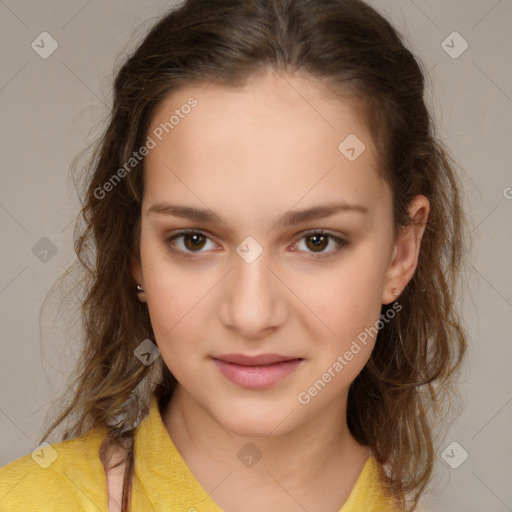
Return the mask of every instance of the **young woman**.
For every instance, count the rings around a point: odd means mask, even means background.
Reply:
[[[46,445],[0,470],[0,510],[245,511],[385,512],[414,509],[430,477],[436,452],[433,427],[440,422],[452,375],[464,355],[466,339],[453,301],[464,241],[459,189],[448,154],[438,139],[424,100],[424,72],[391,24],[362,0],[189,0],[160,20],[117,74],[111,120],[92,158],[83,215],[86,225],[77,240],[76,252],[89,277],[83,307],[85,336],[71,401],[43,439],[65,419],[75,418],[61,443]]]

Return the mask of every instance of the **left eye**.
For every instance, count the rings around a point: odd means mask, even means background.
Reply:
[[[319,258],[331,256],[337,253],[343,246],[347,245],[347,241],[331,233],[320,231],[312,231],[304,233],[294,245],[299,245],[304,239],[306,249],[298,249],[307,252],[311,251],[313,258]],[[190,257],[191,254],[203,252],[202,249],[207,245],[206,242],[210,241],[215,248],[215,246],[209,237],[205,234],[199,231],[189,230],[183,230],[167,238],[166,242],[171,248],[174,251],[183,253],[185,257]],[[325,251],[331,241],[334,242],[335,248],[329,251]],[[180,243],[176,242],[179,239]]]
[[[331,233],[320,231],[313,231],[302,235],[301,240],[305,240],[305,246],[309,249],[313,248],[313,257],[319,258],[331,256],[337,253],[343,246],[347,245],[347,241]],[[330,241],[333,241],[335,248],[330,251],[323,250],[328,246]]]

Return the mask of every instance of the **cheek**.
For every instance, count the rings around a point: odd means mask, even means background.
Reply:
[[[190,390],[194,389],[197,384],[197,375],[201,374],[200,367],[204,357],[208,355],[208,332],[205,327],[207,318],[211,313],[211,296],[212,290],[218,282],[218,277],[207,271],[198,273],[197,267],[173,264],[165,248],[152,241],[145,246],[141,245],[141,256],[143,263],[144,282],[146,286],[147,305],[156,343],[160,351],[163,362],[178,380]]]
[[[374,322],[378,318],[381,308],[381,299],[384,282],[385,265],[374,256],[374,251],[359,251],[353,253],[336,269],[331,272],[325,273],[316,281],[308,280],[302,288],[302,295],[307,298],[307,303],[311,308],[330,329],[338,334],[358,334],[354,330],[361,329]],[[326,326],[326,333],[330,331]]]
[[[206,301],[201,299],[207,292],[209,288],[197,285],[191,285],[189,279],[185,279],[180,273],[168,271],[158,273],[150,282],[151,294],[147,296],[147,303],[156,343],[160,351],[163,362],[177,379],[188,388],[194,388],[196,379],[190,377],[200,373],[201,356],[206,352],[207,333],[201,327],[204,323]]]
[[[180,319],[186,319],[186,312],[199,300],[197,296],[200,292],[197,281],[172,264],[164,246],[156,237],[144,236],[144,229],[141,238],[141,251],[142,269],[145,284],[147,304],[153,330],[158,344],[173,336],[174,332],[180,327]]]
[[[188,337],[195,332],[200,331],[207,311],[205,311],[208,301],[207,296],[213,285],[207,278],[200,279],[196,276],[163,267],[162,271],[155,272],[146,280],[148,289],[147,298],[147,303],[153,329],[158,343],[169,344],[183,336]]]
[[[309,327],[309,338],[315,341],[312,354],[317,363],[312,368],[311,383],[317,379],[332,378],[326,372],[336,376],[330,393],[335,393],[349,385],[362,370],[369,358],[374,347],[378,330],[378,324],[382,306],[381,301],[386,262],[379,254],[386,251],[378,251],[376,246],[369,244],[351,253],[336,270],[315,283],[310,282],[309,287],[303,288],[303,294],[307,289],[308,304],[316,314],[317,318],[310,316]]]

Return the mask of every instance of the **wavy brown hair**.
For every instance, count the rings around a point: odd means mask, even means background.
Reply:
[[[431,210],[422,243],[417,270],[400,297],[401,312],[383,326],[370,359],[350,387],[347,414],[349,428],[359,442],[369,446],[381,467],[381,480],[406,508],[413,510],[430,479],[436,454],[434,422],[442,419],[447,397],[456,396],[452,380],[466,349],[466,337],[454,305],[466,234],[454,161],[436,135],[433,118],[425,103],[425,72],[422,64],[406,46],[403,38],[382,15],[361,0],[188,0],[159,19],[115,76],[113,100],[108,126],[97,142],[84,177],[86,187],[82,210],[75,229],[75,251],[85,276],[82,284],[86,293],[82,303],[83,347],[74,375],[72,400],[46,432],[43,441],[64,419],[75,421],[65,432],[64,439],[81,435],[94,426],[105,426],[109,430],[101,451],[102,459],[110,445],[124,447],[126,458],[122,511],[129,511],[133,465],[133,435],[135,426],[147,412],[150,393],[156,393],[161,407],[169,400],[177,381],[160,359],[148,367],[134,357],[134,349],[146,338],[154,339],[147,306],[138,300],[130,267],[131,257],[139,258],[140,210],[143,193],[144,158],[120,179],[118,171],[144,143],[154,110],[170,94],[186,86],[211,83],[237,87],[264,70],[272,69],[280,73],[300,73],[323,82],[326,92],[351,101],[366,123],[380,156],[378,173],[392,187],[395,228],[409,224],[408,203],[421,193],[430,200]],[[117,174],[115,185],[107,188]]]

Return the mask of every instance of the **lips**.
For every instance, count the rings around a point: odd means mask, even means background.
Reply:
[[[215,357],[213,358],[219,360],[229,363],[232,363],[240,365],[249,366],[253,366],[266,365],[280,362],[285,361],[292,361],[290,360],[301,359],[277,354],[264,354],[256,356],[249,356],[241,354],[229,354]]]
[[[243,388],[250,389],[261,389],[271,387],[290,374],[299,366],[303,359],[275,354],[264,354],[256,356],[249,356],[241,354],[229,354],[212,358],[224,377],[233,383]]]

